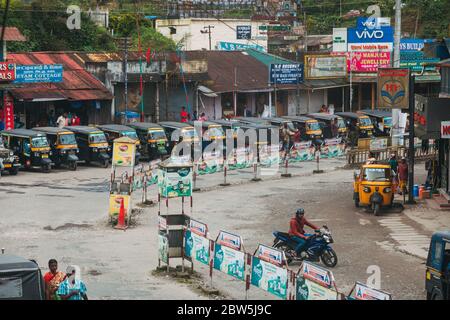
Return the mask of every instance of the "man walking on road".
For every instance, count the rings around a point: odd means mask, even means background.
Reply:
[[[60,284],[57,294],[60,296],[62,300],[88,300],[87,293],[86,295],[87,290],[85,284],[79,278],[80,275],[76,273],[76,268],[73,266],[69,266],[67,269],[67,276],[65,280]]]
[[[405,158],[403,157],[401,160],[399,165],[398,166],[399,189],[400,194],[402,194],[403,190],[405,190],[405,194],[407,194],[408,190],[407,191],[408,174],[408,165]]]

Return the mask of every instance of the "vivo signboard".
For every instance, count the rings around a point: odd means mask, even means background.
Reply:
[[[371,18],[363,17],[358,17],[357,20],[357,28],[361,29],[366,28],[378,28],[383,27],[390,26],[390,18],[386,17],[378,17],[380,18],[375,17]]]
[[[366,28],[348,28],[347,39],[348,43],[392,43],[394,39],[394,35],[393,28],[389,26],[385,27],[375,28],[364,27]]]

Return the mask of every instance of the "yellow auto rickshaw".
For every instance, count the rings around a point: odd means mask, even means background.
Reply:
[[[366,164],[361,167],[360,172],[354,174],[354,202],[356,207],[365,206],[373,210],[374,215],[378,215],[381,207],[391,207],[393,203],[396,186],[390,165],[382,164]]]

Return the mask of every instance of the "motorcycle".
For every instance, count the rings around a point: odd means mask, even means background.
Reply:
[[[336,267],[338,260],[336,252],[331,248],[330,244],[334,243],[331,233],[327,226],[325,224],[318,232],[307,239],[306,243],[300,251],[301,252],[296,252],[295,248],[299,245],[296,241],[292,240],[288,233],[276,231],[272,233],[275,237],[273,247],[281,250],[285,252],[286,258],[288,263],[295,261],[301,261],[305,260],[310,261],[316,261],[321,260],[323,264],[329,267]]]

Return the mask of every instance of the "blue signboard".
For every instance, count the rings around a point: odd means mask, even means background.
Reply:
[[[251,44],[229,43],[231,42],[218,42],[218,50],[229,51],[243,51],[247,49],[252,49],[260,51],[265,52],[265,48],[263,46]]]
[[[400,42],[400,50],[403,51],[419,51],[423,49],[424,48],[425,40],[423,39],[401,39]]]
[[[382,27],[372,29],[367,27],[361,28],[347,28],[347,42],[350,43],[392,43],[394,40],[394,32],[392,27],[388,26],[380,26]]]
[[[384,18],[370,17],[372,18],[366,17],[358,17],[357,19],[357,23],[356,25],[357,29],[362,29],[367,28],[371,29],[372,28],[378,28],[384,26],[390,26],[390,18]]]
[[[50,65],[16,65],[16,79],[13,83],[54,83],[63,81],[63,66],[60,64],[54,64]]]
[[[251,25],[242,25],[236,27],[236,38],[240,40],[252,39],[251,38]]]
[[[271,64],[269,72],[269,80],[271,84],[297,84],[303,82],[303,64]]]

